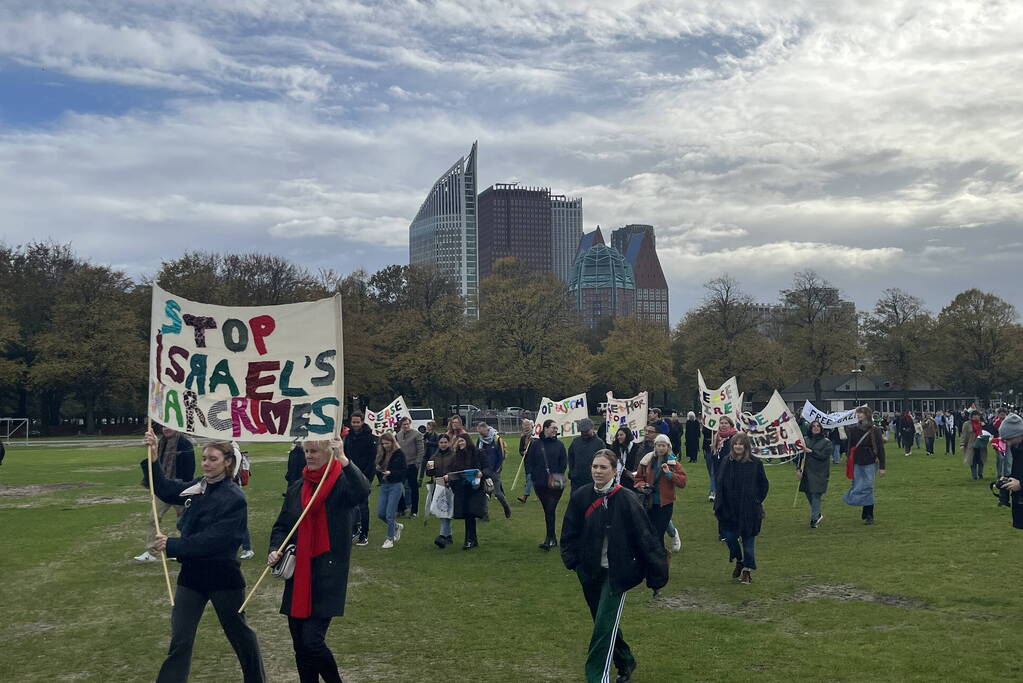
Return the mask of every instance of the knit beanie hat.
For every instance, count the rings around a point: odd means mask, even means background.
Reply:
[[[1009,439],[1023,435],[1023,419],[1017,414],[1010,414],[1002,421],[999,427],[999,436],[1003,439]]]
[[[670,439],[667,435],[663,434],[658,434],[654,440],[654,444],[661,443],[665,443],[668,447],[671,452],[672,446]]]

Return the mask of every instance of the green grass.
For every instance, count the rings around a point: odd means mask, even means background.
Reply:
[[[759,569],[752,586],[735,585],[706,497],[707,476],[703,461],[687,467],[691,484],[676,504],[674,518],[684,535],[684,551],[673,560],[671,581],[658,601],[644,588],[629,593],[622,628],[639,660],[636,681],[983,681],[1019,679],[1023,672],[1016,650],[1020,614],[1019,573],[1022,537],[982,483],[971,481],[959,457],[917,455],[891,455],[888,476],[879,480],[878,525],[864,528],[856,510],[840,502],[847,484],[843,467],[833,467],[823,527],[810,531],[804,497],[792,508],[796,484],[791,466],[768,467],[772,490],[758,550]],[[148,510],[148,493],[139,486],[141,448],[35,449],[11,449],[0,471],[2,486],[88,482],[89,486],[16,496],[0,488],[0,602],[6,615],[0,624],[0,679],[7,681],[140,681],[154,678],[168,644],[169,612],[160,564],[138,565],[130,558],[142,550]],[[354,548],[347,615],[335,621],[328,637],[348,680],[390,682],[580,680],[591,624],[574,575],[564,570],[558,555],[537,550],[544,526],[539,505],[532,499],[507,522],[494,501],[491,522],[479,524],[480,548],[461,552],[461,521],[454,524],[457,545],[441,552],[432,545],[438,521],[407,520],[403,538],[394,550],[381,551],[382,523],[372,519],[370,547]],[[249,487],[250,525],[258,556],[265,556],[267,534],[281,501],[286,445],[252,446],[254,475]],[[282,584],[269,578],[249,609],[272,681],[296,680],[285,617],[277,614]],[[193,663],[193,681],[238,680],[237,664],[210,608],[201,623]],[[259,560],[242,563],[250,586],[262,568]],[[505,477],[509,486],[519,459],[512,456]]]

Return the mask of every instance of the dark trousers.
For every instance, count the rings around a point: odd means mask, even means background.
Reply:
[[[901,435],[901,439],[904,450],[907,453],[911,452],[914,445],[915,433],[913,432],[903,432]]]
[[[666,505],[661,505],[654,503],[648,510],[648,516],[653,527],[655,538],[663,544],[663,538],[671,518],[673,510],[673,502]]]
[[[245,683],[262,683],[266,679],[256,634],[247,624],[244,614],[237,613],[245,597],[245,589],[203,592],[177,585],[171,619],[171,640],[167,656],[157,676],[157,683],[174,683],[187,681],[189,677],[192,652],[197,628],[207,602],[212,602],[223,630],[240,662]]]
[[[407,510],[412,514],[418,515],[419,510],[420,486],[417,467],[411,466],[406,468],[406,479],[404,483],[404,491],[398,506],[399,512]]]
[[[500,477],[500,473],[495,473],[492,479],[494,486],[493,497],[496,498],[506,512],[510,510]]]
[[[610,667],[612,662],[620,672],[630,669],[634,666],[635,660],[620,630],[620,621],[626,593],[617,593],[612,590],[609,583],[606,570],[603,570],[601,576],[586,580],[578,574],[583,593],[594,622],[585,668],[587,683],[599,683],[610,680]]]
[[[546,528],[546,540],[556,540],[555,521],[555,515],[557,506],[563,493],[563,489],[552,488],[545,486],[535,486],[535,492],[542,506],[544,513]]]
[[[935,437],[925,437],[925,450],[928,455],[934,455],[934,447]]]
[[[362,502],[357,505],[357,514],[353,516],[353,535],[358,534],[368,535],[369,525],[369,505],[368,500]]]
[[[698,454],[699,446],[698,442],[693,444],[687,443],[685,449],[687,458],[689,462],[696,462]]]
[[[983,479],[984,473],[984,465],[982,449],[974,448],[973,447],[972,452],[971,465],[970,463],[972,478],[975,479]]]
[[[945,455],[954,454],[956,450],[955,435],[951,430],[947,429],[944,431],[945,441]]]
[[[867,505],[862,507],[861,515],[861,519],[873,519],[874,515],[874,505]]]
[[[477,542],[478,540],[476,526],[477,528],[477,517],[470,515],[465,518],[465,542]]]
[[[311,618],[300,619],[288,616],[288,624],[292,639],[300,683],[317,683],[321,678],[329,683],[341,683],[342,679],[332,652],[325,642],[325,636],[331,622],[331,618]]]

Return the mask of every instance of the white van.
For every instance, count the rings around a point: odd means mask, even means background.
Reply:
[[[434,420],[434,411],[430,408],[419,408],[411,407],[409,411],[411,418],[411,425],[413,429],[417,429],[421,426],[427,428],[429,422]]]

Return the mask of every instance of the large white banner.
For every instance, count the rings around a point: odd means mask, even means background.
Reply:
[[[852,409],[847,411],[828,413],[822,412],[806,400],[802,409],[801,415],[807,422],[818,421],[824,429],[831,429],[839,427],[849,426],[857,424],[856,409]]]
[[[766,459],[792,457],[806,450],[801,431],[797,423],[795,416],[779,393],[775,391],[767,405],[758,413],[743,413],[740,429],[744,429],[750,438],[755,456]]]
[[[636,396],[626,399],[618,399],[613,397],[613,392],[609,391],[607,395],[607,404],[605,416],[607,428],[606,433],[606,443],[612,444],[617,431],[622,427],[628,427],[632,433],[634,440],[641,437],[640,430],[647,425],[648,417],[648,392],[642,392]]]
[[[149,416],[157,422],[194,435],[215,439],[269,442],[335,434],[340,429],[343,377],[340,297],[286,305],[247,307],[228,307],[194,302],[172,294],[153,284],[150,327]]]
[[[725,416],[730,417],[737,427],[741,418],[743,395],[739,392],[736,378],[733,376],[720,387],[714,390],[708,389],[702,376],[702,372],[698,369],[698,378],[700,397],[702,408],[702,422],[703,426],[713,431],[718,429],[720,418]]]
[[[586,394],[582,393],[559,401],[555,401],[546,397],[542,397],[535,422],[535,432],[538,436],[542,430],[542,423],[549,419],[555,420],[559,427],[559,437],[574,436],[580,434],[575,421],[589,417]]]
[[[376,412],[367,410],[365,413],[365,421],[372,428],[375,435],[379,436],[386,432],[395,432],[398,428],[398,421],[403,417],[411,417],[407,405],[402,396],[399,396],[386,407],[380,411]]]

